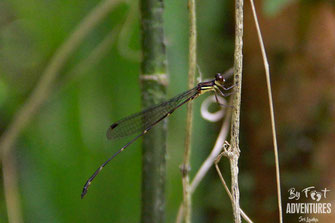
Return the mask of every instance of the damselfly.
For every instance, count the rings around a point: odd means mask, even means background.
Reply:
[[[174,112],[178,108],[187,103],[193,100],[205,92],[214,91],[217,102],[219,103],[218,98],[218,94],[225,97],[233,93],[232,92],[226,93],[225,91],[232,89],[234,85],[226,88],[224,85],[225,81],[224,75],[217,73],[214,80],[209,81],[201,82],[195,87],[185,92],[178,95],[167,101],[144,110],[138,113],[131,115],[120,120],[114,123],[108,128],[107,133],[107,138],[111,140],[120,138],[132,135],[136,133],[140,133],[113,155],[99,167],[87,181],[84,186],[81,196],[82,199],[87,192],[90,185],[93,180],[110,161],[134,142],[140,137],[147,133],[154,126]]]

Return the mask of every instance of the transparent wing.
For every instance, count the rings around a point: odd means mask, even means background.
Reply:
[[[114,123],[108,128],[107,133],[107,139],[116,139],[135,134],[143,131],[151,127],[163,119],[169,114],[167,113],[172,113],[175,109],[182,105],[186,100],[191,98],[195,96],[198,92],[197,86],[194,88],[189,90],[167,101],[144,110],[124,118]]]

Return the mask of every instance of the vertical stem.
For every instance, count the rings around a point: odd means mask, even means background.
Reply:
[[[278,205],[279,223],[283,223],[282,202],[281,198],[280,177],[279,159],[276,132],[274,113],[272,94],[270,76],[270,72],[269,65],[267,57],[260,28],[257,17],[257,15],[255,7],[253,0],[250,0],[250,2],[256,27],[257,32],[260,46],[262,54],[265,71],[266,79],[267,83],[268,95],[270,110],[271,123],[273,140],[274,151],[275,159],[276,173],[277,191]]]
[[[239,201],[240,193],[239,195],[238,176],[238,160],[240,152],[239,145],[239,137],[240,115],[241,92],[242,80],[242,72],[243,56],[242,52],[243,40],[243,0],[235,0],[235,41],[234,64],[234,83],[236,86],[235,88],[236,92],[233,97],[233,109],[231,127],[231,139],[230,143],[232,151],[232,155],[230,158],[231,174],[232,194],[234,202],[232,202],[234,217],[234,223],[241,223],[240,208]]]
[[[189,177],[190,162],[191,148],[192,121],[193,117],[192,106],[192,101],[187,106],[186,134],[185,139],[185,146],[184,159],[182,171],[183,191],[183,201],[184,219],[186,223],[191,223],[191,191]],[[189,60],[188,83],[188,89],[194,87],[196,67],[196,13],[195,0],[188,0],[189,18]]]
[[[16,167],[15,158],[12,151],[10,151],[6,153],[6,159],[3,159],[2,163],[3,165],[3,169],[7,171],[3,173],[7,175],[4,178],[4,186],[6,203],[7,207],[8,217],[8,222],[11,223],[21,223],[23,222],[21,206],[17,178],[17,174]]]
[[[161,102],[166,99],[166,85],[167,81],[166,66],[166,57],[164,41],[163,18],[164,5],[162,0],[140,0],[142,39],[142,49],[143,55],[141,67],[141,73],[142,103],[144,108]],[[166,130],[166,119],[159,124],[144,136],[143,144],[142,197],[142,205],[141,222],[149,223],[164,222],[165,216],[165,182]]]

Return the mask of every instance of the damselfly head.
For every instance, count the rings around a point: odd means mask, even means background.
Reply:
[[[215,80],[221,83],[224,83],[225,81],[225,79],[221,73],[217,73],[215,76]]]

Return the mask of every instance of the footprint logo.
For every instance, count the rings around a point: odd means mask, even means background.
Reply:
[[[321,193],[316,191],[312,191],[311,193],[311,197],[312,199],[317,201],[318,203],[321,199],[322,195]]]

